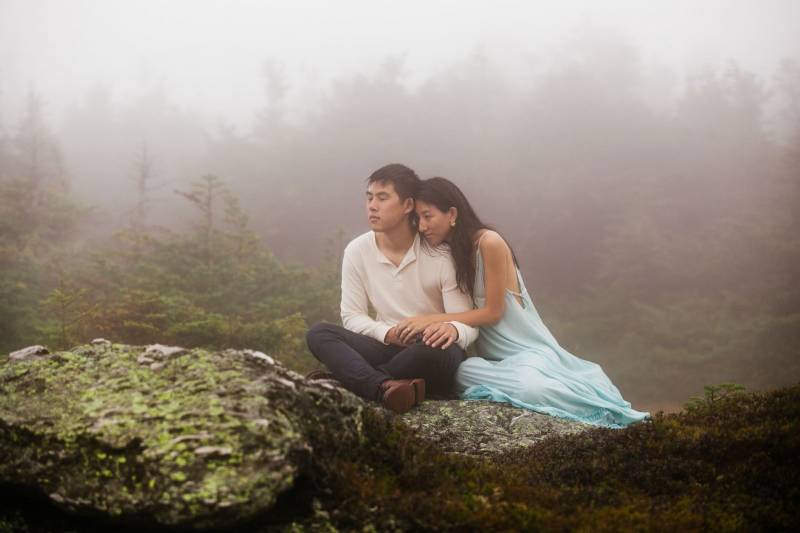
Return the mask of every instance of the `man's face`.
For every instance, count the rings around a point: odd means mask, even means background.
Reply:
[[[372,230],[378,232],[384,232],[389,231],[401,224],[407,224],[407,217],[413,210],[414,206],[413,199],[407,197],[406,201],[401,201],[392,183],[372,182],[368,187],[366,194],[366,205],[369,224]]]

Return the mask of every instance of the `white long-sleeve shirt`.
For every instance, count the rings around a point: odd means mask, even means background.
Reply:
[[[378,248],[374,232],[370,231],[350,241],[345,249],[342,268],[342,285],[341,314],[344,327],[352,332],[367,335],[385,344],[386,334],[392,326],[406,318],[426,314],[463,312],[473,308],[471,298],[459,290],[456,281],[455,270],[448,247],[432,249],[422,246],[418,234],[399,266],[395,266]],[[458,332],[457,344],[464,350],[478,337],[478,329],[459,322],[452,321]],[[376,313],[375,319],[368,314],[370,303]]]

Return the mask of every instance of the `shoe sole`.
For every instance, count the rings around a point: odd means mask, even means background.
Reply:
[[[414,406],[421,404],[425,400],[426,388],[425,380],[420,378],[411,380],[411,384],[414,388],[415,394]]]

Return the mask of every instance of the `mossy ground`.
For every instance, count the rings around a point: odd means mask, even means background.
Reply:
[[[486,461],[438,453],[435,449],[415,445],[413,436],[374,418],[369,425],[373,441],[383,443],[364,450],[359,458],[343,458],[328,485],[334,488],[334,495],[323,502],[333,524],[344,529],[373,524],[376,529],[541,530],[740,530],[787,530],[800,523],[800,385],[766,393],[730,395],[671,415],[656,414],[651,421],[621,430],[594,429],[583,434],[560,437]]]
[[[308,503],[297,516],[286,516],[283,523],[256,521],[247,526],[252,531],[277,529],[438,530],[686,530],[790,530],[800,524],[800,466],[800,385],[763,393],[737,394],[702,403],[675,415],[656,414],[651,421],[620,430],[595,429],[579,435],[556,437],[532,447],[511,452],[491,460],[444,454],[432,447],[420,444],[408,430],[373,412],[366,412],[367,445],[342,454],[313,483],[313,490],[303,495]],[[39,531],[39,523],[28,514],[12,509],[0,513],[0,529]]]

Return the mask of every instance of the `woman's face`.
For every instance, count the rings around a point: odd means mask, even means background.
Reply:
[[[450,236],[453,229],[451,225],[456,219],[456,208],[451,208],[446,212],[442,212],[434,205],[416,199],[415,206],[419,219],[419,231],[430,245],[437,246],[443,242],[449,241]]]

